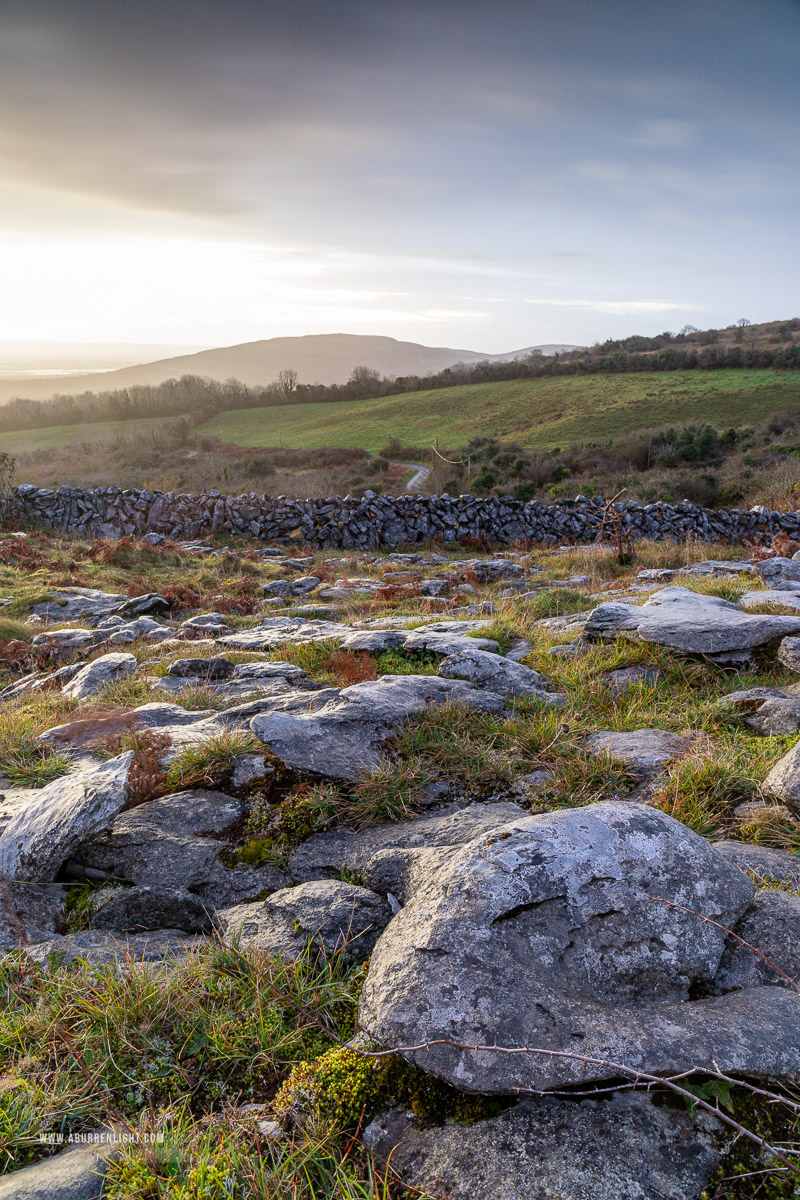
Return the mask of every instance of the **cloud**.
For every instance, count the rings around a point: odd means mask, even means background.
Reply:
[[[687,310],[696,311],[698,306],[694,304],[661,300],[612,300],[604,301],[534,298],[526,298],[524,302],[528,304],[588,310],[600,313],[622,315],[642,313],[656,313]]]

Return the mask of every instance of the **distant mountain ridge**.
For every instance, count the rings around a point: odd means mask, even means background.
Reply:
[[[460,362],[471,363],[487,360],[495,362],[510,361],[537,348],[547,355],[577,348],[573,346],[551,344],[493,355],[468,350],[428,346],[377,335],[323,334],[269,339],[186,354],[96,374],[0,380],[0,400],[17,395],[32,399],[44,399],[55,393],[76,394],[86,391],[112,390],[142,384],[156,384],[170,378],[188,374],[211,377],[220,380],[235,378],[248,385],[269,385],[284,368],[296,371],[299,383],[344,383],[356,366],[367,366],[388,377],[432,374]]]

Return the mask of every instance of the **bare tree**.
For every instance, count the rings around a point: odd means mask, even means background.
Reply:
[[[298,376],[296,371],[292,369],[284,369],[279,372],[278,379],[278,386],[287,398],[291,396],[297,385]]]
[[[363,395],[367,395],[375,391],[382,378],[378,371],[365,365],[359,365],[354,367],[349,378],[348,383],[352,389]]]

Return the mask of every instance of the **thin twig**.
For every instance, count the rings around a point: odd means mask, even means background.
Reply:
[[[358,1051],[368,1057],[383,1057],[398,1053],[402,1054],[417,1053],[439,1045],[479,1053],[497,1053],[511,1055],[529,1055],[565,1059],[589,1065],[599,1066],[608,1071],[610,1076],[619,1075],[633,1080],[635,1085],[642,1083],[664,1087],[681,1096],[693,1106],[701,1108],[758,1146],[784,1165],[789,1171],[800,1178],[800,1166],[791,1162],[783,1151],[743,1125],[717,1107],[666,1077],[662,1077],[612,1061],[571,1052],[529,1046],[509,1047],[464,1043],[447,1038],[440,1038],[413,1045],[401,1046],[385,1051]],[[548,1096],[547,1090],[520,1087],[514,1089],[514,1094],[525,1095]],[[698,1073],[714,1076],[716,1072],[698,1069]]]

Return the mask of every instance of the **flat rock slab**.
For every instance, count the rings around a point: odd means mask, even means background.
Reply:
[[[742,609],[749,610],[755,610],[768,606],[777,606],[791,611],[800,612],[800,593],[796,591],[766,589],[746,593],[740,597],[738,602]],[[800,582],[796,585],[800,588]]]
[[[87,653],[104,640],[103,635],[83,628],[69,628],[53,630],[45,633],[36,634],[32,640],[32,644],[37,650],[48,651],[62,657],[67,657],[74,654],[82,654]]]
[[[259,628],[228,635],[220,639],[221,645],[242,649],[273,649],[285,644],[310,643],[328,640],[352,651],[365,650],[374,654],[393,647],[401,647],[410,652],[425,651],[446,655],[469,649],[477,649],[495,652],[499,649],[497,642],[491,639],[471,637],[476,622],[434,622],[409,630],[396,627],[366,628],[323,620],[299,620],[286,617],[266,618]]]
[[[255,717],[250,724],[253,732],[286,767],[299,772],[311,772],[332,778],[355,780],[381,765],[385,744],[409,717],[421,713],[430,705],[459,702],[480,710],[499,713],[504,710],[504,699],[496,694],[479,691],[465,681],[442,679],[430,676],[388,676],[345,688],[316,711],[299,714],[274,712]]]
[[[43,967],[54,957],[61,966],[78,960],[85,962],[90,966],[123,965],[142,963],[179,965],[186,960],[189,954],[206,944],[206,938],[174,929],[163,929],[145,933],[130,935],[103,930],[89,930],[56,938],[26,947],[26,952],[31,959]]]
[[[678,569],[676,573],[680,575],[696,575],[716,577],[729,577],[744,574],[753,574],[755,567],[753,560],[717,560],[707,559]]]
[[[683,653],[701,655],[723,662],[747,662],[753,649],[774,644],[786,636],[800,631],[800,616],[762,615],[747,614],[736,605],[716,597],[699,594],[682,587],[667,587],[657,591],[641,606],[619,603],[600,604],[590,615],[585,626],[585,636],[592,640],[608,640],[622,636],[669,647]]]
[[[235,670],[235,665],[227,659],[218,656],[205,658],[183,658],[175,660],[168,665],[166,675],[184,680],[198,678],[204,680],[214,680],[227,679],[233,675]]]
[[[280,890],[264,901],[232,907],[217,913],[217,924],[224,940],[237,939],[240,945],[278,955],[285,961],[297,961],[309,951],[325,954],[341,953],[348,961],[361,961],[369,956],[379,936],[392,917],[391,908],[379,895],[366,888],[334,880],[319,880]]]
[[[315,834],[300,845],[289,860],[288,869],[292,877],[299,881],[328,878],[337,875],[344,868],[357,873],[363,872],[373,858],[380,853],[397,850],[424,850],[432,848],[461,846],[476,837],[527,813],[511,802],[473,804],[465,807],[449,806],[446,811],[404,822],[381,824],[358,831],[343,828]]]
[[[800,1079],[800,995],[780,987],[755,987],[717,998],[690,1000],[713,982],[726,947],[724,929],[733,928],[753,903],[754,890],[748,880],[704,839],[664,813],[632,802],[610,802],[516,820],[470,842],[429,873],[377,942],[359,1004],[359,1028],[384,1048],[432,1044],[404,1053],[422,1068],[468,1090],[508,1093],[520,1088],[550,1088],[614,1075],[613,1062],[659,1074],[718,1064],[722,1071],[769,1078]],[[505,1055],[488,1048],[537,1046],[542,1053]],[[487,1049],[477,1050],[434,1044],[438,1038]],[[605,1064],[571,1057],[575,1053]]]
[[[617,1095],[607,1100],[574,1102],[548,1097],[526,1099],[495,1117],[468,1125],[452,1123],[419,1130],[407,1115],[396,1109],[373,1121],[364,1131],[363,1141],[382,1161],[388,1161],[405,1183],[449,1200],[661,1200],[698,1200],[719,1162],[713,1136],[682,1112],[655,1106],[646,1095]]]
[[[32,793],[30,803],[14,815],[0,836],[0,875],[6,879],[40,883],[51,882],[61,866],[79,845],[109,827],[128,798],[128,775],[134,751],[128,751],[99,766],[67,775]]]
[[[106,593],[93,589],[77,588],[54,590],[48,600],[32,607],[34,614],[46,620],[64,622],[95,617],[102,617],[118,611],[128,602],[129,596],[122,594]]]
[[[647,775],[661,770],[667,765],[687,753],[692,744],[692,740],[663,730],[646,728],[628,732],[602,731],[587,736],[584,743],[593,755],[598,757],[606,755],[625,764],[641,774]]]
[[[714,842],[714,848],[728,860],[744,872],[749,872],[759,880],[766,882],[775,880],[781,882],[791,889],[800,891],[800,855],[787,851],[733,841]]]

